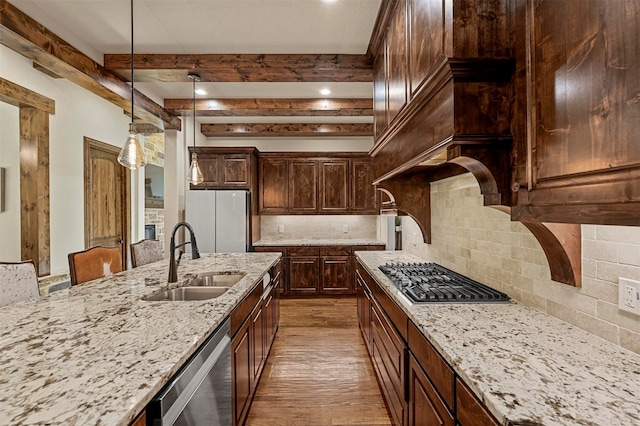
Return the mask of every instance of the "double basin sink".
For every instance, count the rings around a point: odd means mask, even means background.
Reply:
[[[226,273],[207,273],[203,274],[199,274],[189,280],[182,286],[154,293],[141,299],[148,301],[191,301],[206,300],[216,298],[225,293],[231,287],[243,278],[246,274],[234,273],[230,274]]]

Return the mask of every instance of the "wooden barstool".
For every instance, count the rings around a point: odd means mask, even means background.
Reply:
[[[136,243],[130,244],[132,266],[135,267],[158,261],[163,259],[162,248],[162,242],[157,240],[148,239],[144,239]]]
[[[0,262],[0,307],[5,306],[22,301],[37,299],[40,295],[35,264],[32,260],[20,262]]]
[[[118,247],[106,247],[96,246],[83,251],[70,253],[68,257],[71,280],[71,286],[75,285],[114,274],[123,271],[120,250]]]

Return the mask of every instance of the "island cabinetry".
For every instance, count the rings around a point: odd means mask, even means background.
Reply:
[[[497,422],[485,407],[437,351],[431,343],[409,319],[404,312],[367,271],[357,259],[355,265],[355,279],[358,292],[358,319],[362,334],[372,360],[377,377],[395,424],[399,425],[424,426],[438,425],[453,426],[497,426]]]
[[[144,410],[137,418],[130,423],[130,426],[146,426],[146,410]]]
[[[373,178],[373,159],[367,155],[348,153],[325,153],[320,156],[316,153],[304,153],[286,154],[262,153],[259,160],[259,214],[377,214],[377,194],[372,184]]]
[[[350,247],[321,247],[320,252],[320,294],[354,294],[353,281],[351,277],[352,252]]]
[[[232,338],[231,349],[233,411],[234,425],[242,425],[248,412],[268,355],[277,331],[279,319],[279,302],[278,289],[280,281],[281,260],[270,270],[270,281],[265,288],[261,280],[251,292],[231,314],[231,334]]]
[[[205,180],[201,184],[195,185],[191,185],[191,189],[254,189],[255,185],[252,185],[254,178],[257,177],[257,151],[253,148],[240,148],[196,147],[195,150],[198,156],[198,161]],[[189,148],[190,154],[194,151],[193,147]]]

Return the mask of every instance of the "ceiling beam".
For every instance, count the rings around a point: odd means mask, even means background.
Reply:
[[[281,98],[243,99],[233,98],[223,99],[196,99],[196,115],[209,117],[228,116],[373,116],[373,100],[369,98],[359,98],[315,99]],[[177,115],[193,112],[193,99],[165,99],[164,108]]]
[[[129,84],[79,51],[62,39],[6,1],[0,0],[0,43],[35,62],[56,75],[63,77],[121,108],[131,114],[131,89]],[[138,91],[135,91],[135,116],[160,128],[180,130],[181,126],[180,118],[173,115]]]
[[[254,123],[250,124],[201,124],[201,132],[208,137],[335,137],[358,136],[373,136],[373,124],[369,123],[273,123],[266,124],[259,123]]]
[[[197,72],[204,82],[373,82],[372,66],[366,55],[330,54],[135,54],[134,59],[135,72],[134,77],[136,81],[149,82],[189,82],[188,72]],[[129,73],[131,63],[130,54],[104,54],[104,66],[124,79],[130,78]]]

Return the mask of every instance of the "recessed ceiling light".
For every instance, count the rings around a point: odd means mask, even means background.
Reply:
[[[328,3],[334,3],[338,1],[336,0],[322,0],[323,2]]]
[[[331,94],[331,90],[327,88],[324,88],[320,89],[320,94],[324,95],[325,96]]]
[[[206,95],[207,93],[207,91],[203,89],[199,88],[200,89],[196,89],[195,92],[198,95]]]

